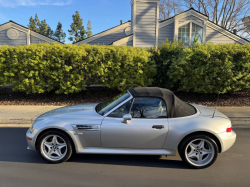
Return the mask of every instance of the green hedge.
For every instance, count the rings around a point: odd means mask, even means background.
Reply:
[[[214,93],[222,93],[238,91],[250,88],[250,44],[241,45],[237,44],[226,44],[222,45],[206,44],[199,44],[195,43],[194,47],[187,48],[179,43],[175,43],[164,42],[158,49],[158,57],[156,54],[156,58],[161,60],[156,60],[157,70],[158,70],[155,82],[159,82],[162,87],[189,92]]]
[[[210,44],[199,44],[195,43],[193,47],[186,48],[181,42],[166,42],[160,45],[157,49],[146,49],[121,46],[123,47],[109,46],[85,45],[78,46],[74,45],[46,44],[12,47],[4,46],[0,47],[0,84],[7,85],[11,82],[14,90],[20,90],[29,93],[42,93],[50,91],[67,94],[81,91],[86,88],[82,85],[101,84],[110,88],[117,88],[122,91],[134,86],[147,86],[153,84],[155,86],[189,92],[214,93],[224,93],[242,90],[250,88],[250,44],[241,45],[235,44],[216,45]]]
[[[173,42],[173,43],[166,40],[166,42],[162,42],[162,43],[157,49],[151,48],[150,51],[152,54],[152,59],[155,61],[156,65],[157,73],[154,80],[153,85],[159,87],[165,88],[169,88],[175,90],[179,89],[178,84],[172,77],[170,77],[168,73],[170,69],[170,66],[181,57],[183,57],[184,53],[184,45],[180,42]]]
[[[10,47],[4,46],[0,47],[0,75],[2,83],[5,85],[12,83],[14,90],[24,91],[28,93],[43,93],[49,91],[54,91],[57,93],[65,93],[65,94],[77,92],[85,89],[84,85],[89,85],[94,83],[102,84],[107,87],[112,88],[117,88],[121,90],[125,90],[131,87],[135,84],[139,86],[146,86],[152,83],[156,71],[154,63],[150,61],[152,54],[145,49],[122,46],[123,47],[109,46],[85,45],[78,46],[74,45],[46,44],[39,44],[37,45]]]

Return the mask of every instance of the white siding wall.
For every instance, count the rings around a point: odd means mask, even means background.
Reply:
[[[190,16],[185,17],[179,20],[179,24],[184,23],[182,22],[193,20],[203,25],[204,22],[202,22],[204,21],[194,16],[190,15]]]
[[[120,45],[121,46],[133,46],[133,40],[132,40],[130,41],[129,41],[125,43]]]
[[[106,45],[110,45],[112,42],[120,39],[126,37],[125,31],[124,30],[124,26],[123,28],[118,30],[114,32],[99,38],[97,38],[97,39],[90,42],[87,43],[89,44],[93,44]]]
[[[27,45],[27,38],[26,33],[22,32],[18,30],[17,30],[19,35],[17,39],[12,40],[7,37],[7,32],[9,28],[7,29],[2,31],[0,31],[0,45],[4,45],[5,44],[9,46]],[[14,29],[16,28],[11,28]]]
[[[156,42],[156,31],[157,15],[156,17],[157,11],[157,3],[155,2],[136,2],[136,24],[135,33],[136,31],[135,40],[135,46],[138,47],[154,47]]]
[[[30,43],[33,44],[45,43],[47,42],[43,40],[34,36],[30,35]]]
[[[134,3],[131,7],[131,35],[133,33],[133,29],[134,19],[133,20],[134,16]]]
[[[215,30],[207,26],[206,33],[206,40],[207,44],[209,42],[211,42],[215,44],[233,44],[231,43],[235,44],[238,43],[238,42],[230,38]]]
[[[167,38],[170,42],[173,42],[174,34],[174,23],[172,23],[170,24],[165,26],[161,28],[159,28],[159,29],[158,43],[160,46],[163,41],[164,43]]]

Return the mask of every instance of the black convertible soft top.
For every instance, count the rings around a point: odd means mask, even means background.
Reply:
[[[140,88],[135,88],[127,90],[132,94],[133,97],[157,97],[162,99],[165,101],[167,108],[167,114],[169,118],[172,118],[183,117],[192,115],[196,113],[196,109],[192,106],[184,102],[177,97],[175,96],[173,92],[167,89],[164,89],[156,87],[144,87]]]

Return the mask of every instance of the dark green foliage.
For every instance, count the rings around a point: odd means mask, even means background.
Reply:
[[[92,32],[91,22],[88,20],[87,28],[86,35],[87,33],[87,38],[92,36],[93,35]]]
[[[232,92],[250,88],[250,44],[241,45],[237,44],[216,45],[212,44],[196,44],[193,48],[184,48],[184,56],[171,64],[170,68],[167,74],[175,83],[179,83],[179,90],[190,92],[217,93],[221,93]]]
[[[62,42],[64,43],[65,41],[66,34],[63,30],[62,28],[62,24],[63,23],[59,22],[58,23],[56,30],[54,34],[54,37],[57,41]]]
[[[5,45],[0,48],[0,73],[3,84],[4,85],[12,84],[14,90],[19,90],[24,91],[27,93],[42,93],[50,91],[54,91],[57,93],[66,93],[64,94],[80,92],[85,89],[84,85],[97,84],[102,84],[106,87],[111,88],[116,88],[123,91],[136,85],[141,86],[147,86],[152,83],[155,72],[155,66],[150,60],[151,53],[144,49],[122,46],[123,47],[109,46],[87,45],[76,46],[78,45],[65,45],[44,43],[46,44],[41,44],[25,46],[9,47]]]
[[[34,20],[32,16],[29,20],[29,26],[28,24],[29,29],[33,31],[48,37],[53,38],[54,34],[54,32],[48,24],[47,24],[45,19],[41,21],[39,19],[37,14],[36,13],[35,18]]]
[[[174,42],[172,43],[167,41],[157,48],[159,49],[150,49],[153,54],[152,57],[156,64],[157,68],[157,74],[153,84],[156,86],[176,90],[189,92],[210,93],[224,93],[250,89],[250,44],[241,45],[237,44],[233,44],[215,45],[210,43],[206,44],[200,44],[196,41],[194,42],[193,47],[185,47],[179,42]]]
[[[168,72],[172,63],[179,59],[179,58],[183,56],[184,52],[184,45],[180,42],[168,42],[168,40],[165,41],[167,42],[162,42],[162,43],[158,48],[158,49],[153,48],[149,51],[151,51],[153,55],[152,57],[156,64],[157,72],[157,74],[153,83],[154,86],[171,89],[178,89],[178,84],[177,86],[178,81],[174,82],[174,81],[175,80],[168,76]]]
[[[80,16],[79,12],[77,10],[75,14],[76,15],[72,15],[73,21],[74,22],[70,25],[71,29],[69,30],[68,31],[71,36],[70,38],[69,36],[69,40],[73,42],[74,43],[81,40],[86,38],[86,31],[83,25],[83,20]]]
[[[39,32],[40,22],[40,21],[37,14],[35,15],[35,19],[33,19],[32,15],[29,20],[29,23],[28,28],[33,31],[35,32]]]

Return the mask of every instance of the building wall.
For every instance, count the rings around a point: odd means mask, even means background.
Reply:
[[[129,41],[120,45],[121,46],[133,46],[133,40]]]
[[[210,42],[214,44],[238,44],[236,43],[240,44],[240,43],[232,39],[227,36],[226,36],[219,32],[207,26],[206,33],[206,41],[207,43]]]
[[[134,4],[132,4],[131,9],[131,35],[133,32],[133,28],[134,20],[133,22],[134,18],[133,20],[134,16]]]
[[[134,30],[134,34],[136,31],[135,37],[135,41],[134,46],[137,47],[151,47],[155,46],[156,42],[156,25],[158,20],[157,19],[157,2],[135,2],[136,4],[136,24],[135,22],[136,27]]]
[[[45,43],[47,42],[43,40],[34,36],[30,35],[30,43],[33,44]]]
[[[88,44],[93,44],[106,45],[110,45],[112,42],[120,39],[126,37],[125,31],[124,28],[122,28],[110,34],[104,36],[100,38],[98,38],[95,40],[88,42]]]
[[[161,28],[159,28],[158,44],[160,45],[163,41],[164,43],[167,38],[169,40],[167,41],[173,42],[174,34],[174,23],[172,23],[170,24],[165,26]]]
[[[185,22],[188,21],[193,20],[203,25],[204,23],[204,21],[192,15],[190,15],[186,17],[180,19],[178,23],[180,24]]]
[[[19,35],[17,39],[9,39],[7,35],[7,31],[10,29],[14,29],[15,28],[8,28],[8,29],[0,31],[0,45],[4,45],[5,44],[9,46],[27,45],[27,38],[26,33],[23,32],[16,29],[15,29],[18,33],[18,35]]]

